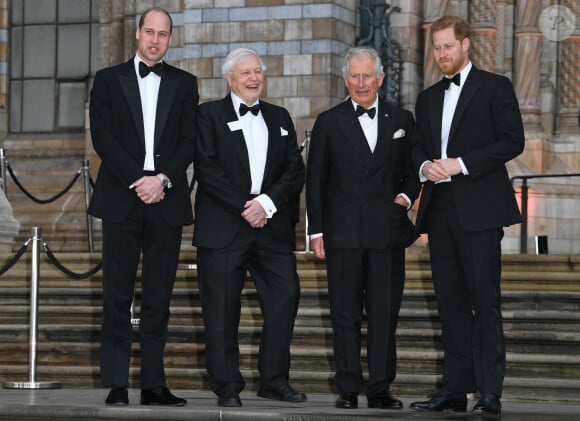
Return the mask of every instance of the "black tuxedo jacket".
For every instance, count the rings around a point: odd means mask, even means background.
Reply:
[[[193,239],[193,244],[199,247],[216,248],[224,247],[234,238],[240,227],[248,224],[241,215],[245,202],[256,196],[250,194],[251,186],[250,164],[243,131],[227,124],[238,120],[230,94],[223,99],[202,104],[198,108],[199,133],[195,159],[195,167],[198,184],[195,203],[196,222]],[[260,108],[268,130],[268,148],[261,193],[267,194],[278,210],[263,229],[269,231],[277,241],[294,242],[294,225],[296,217],[291,202],[302,189],[304,182],[304,164],[299,153],[294,126],[290,116],[286,109],[260,100]]]
[[[88,212],[93,216],[112,222],[120,222],[124,220],[135,203],[140,200],[129,186],[144,175],[143,166],[145,155],[145,147],[143,117],[137,76],[132,58],[125,63],[99,71],[95,76],[90,98],[91,135],[94,149],[102,160]],[[165,173],[172,181],[172,188],[167,191],[165,197],[159,204],[163,216],[168,224],[175,226],[193,223],[190,194],[187,181],[186,169],[193,160],[196,121],[195,108],[199,98],[196,77],[184,71],[163,63],[162,73],[157,106],[154,140],[155,173]]]
[[[414,238],[408,239],[410,222],[405,208],[393,202],[397,194],[404,193],[414,202],[420,187],[411,167],[411,140],[415,123],[410,112],[380,101],[377,114],[378,122],[378,138],[374,152],[371,151],[350,99],[318,115],[313,129],[308,156],[307,183],[306,188],[309,234],[323,233],[325,248],[374,248],[381,249],[392,246],[407,246]]]
[[[520,223],[521,217],[505,164],[523,151],[525,140],[522,122],[517,99],[510,81],[505,77],[480,70],[473,66],[462,89],[452,121],[446,154],[450,158],[461,157],[470,175],[460,174],[452,177],[451,186],[461,225],[466,231],[476,231]],[[423,162],[441,157],[441,132],[444,91],[442,82],[438,82],[419,94],[415,113],[417,128],[414,139],[413,160],[416,173]],[[426,211],[434,183],[428,181],[424,184],[416,222],[417,232],[426,232]]]

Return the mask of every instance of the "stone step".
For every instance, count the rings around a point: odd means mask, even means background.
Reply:
[[[502,274],[502,291],[570,291],[580,292],[580,266],[574,261],[561,260],[560,265],[565,266],[568,270],[539,270],[543,259],[538,256],[534,257],[538,257],[525,272],[518,267],[507,264]],[[49,261],[44,252],[41,252],[40,266],[42,287],[95,287],[100,286],[101,271],[97,272],[90,280],[77,281],[69,279]],[[298,254],[298,269],[302,288],[326,288],[326,271],[322,262],[317,261],[310,255]],[[405,289],[432,290],[431,275],[426,258],[414,255],[407,258],[406,282]],[[66,267],[78,273],[90,270],[100,261],[101,257],[99,253],[60,253],[51,249],[56,259]],[[30,271],[31,245],[27,251],[16,265],[9,272],[10,282],[5,284],[15,287],[23,287],[29,284]],[[178,270],[175,288],[192,288],[196,286],[196,270]],[[182,253],[181,262],[195,262],[195,253]],[[0,255],[0,261],[8,261],[13,255]],[[549,268],[552,262],[546,259],[546,264]]]
[[[508,377],[504,381],[503,398],[507,400],[520,401],[580,404],[580,380],[574,379],[548,379],[541,377]],[[100,388],[99,371],[97,367],[69,367],[48,366],[36,368],[36,381],[60,381],[65,388]],[[392,385],[392,391],[397,396],[426,396],[436,390],[441,380],[441,376],[428,374],[398,374]],[[336,393],[333,384],[333,372],[321,372],[306,370],[302,371],[292,370],[290,377],[290,382],[296,389],[309,393]],[[180,369],[166,368],[166,374],[169,387],[173,389],[209,389],[209,382],[206,371],[200,368]],[[26,367],[17,366],[8,366],[3,369],[4,377],[7,381],[28,381],[28,371]],[[245,369],[240,370],[246,381],[246,390],[253,391],[257,390],[258,384],[258,373],[256,369]],[[134,367],[129,370],[130,388],[139,388],[139,369]]]

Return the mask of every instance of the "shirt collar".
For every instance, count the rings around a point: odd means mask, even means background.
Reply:
[[[369,109],[375,107],[377,108],[377,115],[378,113],[378,95],[377,95],[374,102]],[[357,106],[361,104],[356,103],[351,97],[351,102],[353,106],[353,107],[356,111]]]
[[[239,118],[239,110],[240,104],[244,103],[242,99],[234,93],[230,91],[230,94],[234,108]],[[259,103],[259,99],[252,104],[249,106],[252,106]]]
[[[137,51],[134,57],[134,64],[135,70],[137,75],[139,75],[139,62],[143,62],[148,65],[144,60],[140,57],[138,52]],[[163,61],[164,60],[160,60],[159,63]]]

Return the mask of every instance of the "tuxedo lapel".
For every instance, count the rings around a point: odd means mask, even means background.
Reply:
[[[238,117],[234,109],[234,107],[230,93],[222,100],[222,108],[223,122],[225,126],[224,129],[227,134],[227,138],[230,139],[232,146],[248,177],[251,181],[251,175],[248,151],[247,148],[243,132],[240,124],[238,130],[232,130],[228,123],[235,122],[239,123]]]
[[[136,74],[134,68],[134,62],[132,58],[121,67],[121,70],[118,74],[119,81],[124,94],[126,98],[134,120],[134,123],[141,141],[140,144],[145,148],[144,126],[139,88]]]
[[[428,100],[429,104],[428,110],[431,111],[430,119],[433,130],[432,134],[433,138],[435,154],[435,158],[441,158],[441,141],[442,119],[444,96],[445,91],[443,87],[443,83],[441,81],[428,91],[429,96]]]
[[[176,96],[176,92],[179,82],[174,73],[172,68],[164,63],[162,70],[162,75],[159,89],[156,113],[154,140],[154,150],[156,150],[162,134],[166,125],[173,100]]]
[[[392,145],[392,135],[394,132],[393,120],[388,114],[388,110],[386,104],[379,100],[379,104],[377,113],[378,123],[377,140],[371,163],[373,166],[380,165],[385,160],[389,153]]]
[[[448,143],[452,142],[455,133],[459,122],[462,116],[481,84],[479,76],[479,70],[473,66],[468,75],[458,100],[451,124]]]
[[[273,149],[278,144],[277,140],[280,136],[281,130],[278,123],[279,120],[275,118],[274,111],[269,105],[261,101],[260,104],[260,109],[264,120],[267,126],[268,132],[268,139],[266,160],[263,179],[265,181],[269,173],[270,167],[271,166]]]
[[[355,151],[366,159],[369,159],[372,153],[369,146],[361,126],[356,116],[354,108],[350,99],[348,99],[337,108],[338,114],[338,123],[342,132],[344,133],[347,141],[352,143]]]

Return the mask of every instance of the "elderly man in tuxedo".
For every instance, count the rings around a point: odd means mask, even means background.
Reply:
[[[363,376],[361,366],[361,325],[365,309],[368,323],[367,352],[369,378],[366,390],[369,408],[402,409],[402,402],[391,395],[390,386],[396,375],[396,353],[395,332],[403,293],[405,248],[414,241],[414,227],[406,215],[417,195],[420,186],[411,168],[411,139],[415,124],[410,112],[389,104],[378,97],[378,91],[384,79],[381,62],[374,48],[358,47],[348,50],[343,68],[343,76],[350,98],[319,115],[313,128],[308,159],[306,191],[311,245],[316,256],[326,260],[336,373],[334,378],[339,395],[335,405],[339,408],[358,408],[358,395],[363,389]]]
[[[416,104],[417,128],[413,151],[415,170],[424,184],[416,224],[418,233],[428,232],[432,274],[441,324],[444,355],[442,388],[431,400],[411,404],[412,409],[427,411],[466,411],[466,393],[478,390],[482,396],[473,409],[473,413],[498,415],[502,412],[500,399],[505,371],[505,348],[500,303],[501,253],[502,227],[520,222],[520,215],[505,163],[520,154],[524,147],[524,132],[517,99],[511,83],[507,78],[480,70],[471,63],[468,56],[471,34],[469,24],[457,16],[445,16],[432,23],[431,34],[433,58],[445,78],[419,94]]]
[[[198,102],[197,80],[194,76],[162,61],[171,40],[172,20],[167,10],[154,7],[143,12],[136,31],[137,54],[127,62],[97,72],[90,97],[90,125],[93,147],[102,160],[88,213],[103,220],[103,314],[100,355],[102,384],[111,389],[105,403],[112,405],[128,405],[127,393],[132,334],[130,309],[133,298],[139,260],[142,253],[142,295],[139,334],[141,349],[141,404],[151,404],[181,406],[187,402],[172,395],[166,385],[163,360],[169,316],[169,307],[179,255],[183,225],[193,223],[190,195],[187,182],[186,169],[193,159],[196,128],[195,110]]]
[[[245,384],[239,368],[238,328],[240,316],[240,300],[247,270],[252,275],[258,294],[263,320],[258,361],[260,380],[258,396],[288,402],[304,402],[307,396],[296,391],[289,385],[290,345],[300,292],[295,256],[293,250],[295,213],[292,199],[301,191],[304,181],[304,166],[298,148],[294,126],[287,109],[259,100],[264,86],[264,65],[256,52],[245,47],[230,52],[223,65],[223,72],[230,91],[224,99],[201,104],[198,115],[200,130],[197,145],[195,164],[198,186],[195,203],[196,220],[193,242],[197,247],[199,284],[205,329],[205,357],[211,388],[218,397],[218,406],[235,407],[242,405],[239,395]]]

